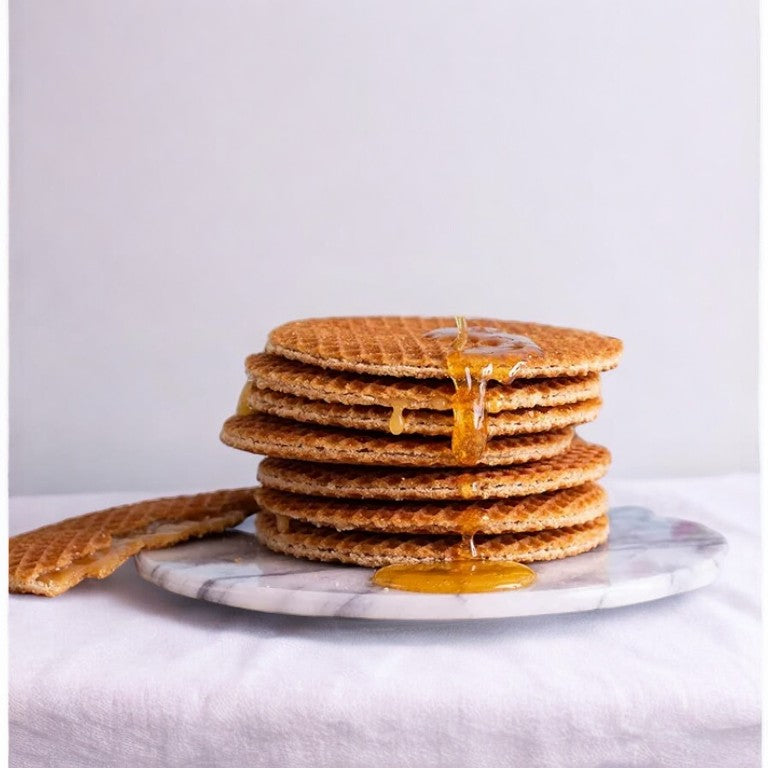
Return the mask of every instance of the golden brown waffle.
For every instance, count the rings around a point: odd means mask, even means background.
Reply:
[[[337,499],[294,494],[262,488],[256,490],[256,498],[262,510],[282,517],[305,521],[313,525],[343,531],[354,530],[397,533],[467,533],[480,532],[488,534],[534,531],[557,528],[583,523],[608,513],[607,493],[596,483],[587,483],[578,487],[511,499],[452,502],[411,502]]]
[[[162,548],[190,538],[224,530],[237,524],[257,510],[252,488],[246,488],[151,500],[120,506],[67,519],[11,538],[9,544],[9,586],[11,592],[25,592],[48,596],[60,594],[86,578],[104,578],[141,549]]]
[[[301,422],[391,434],[390,429],[392,409],[373,406],[353,406],[310,400],[268,390],[254,389],[249,396],[249,405],[255,411]],[[490,437],[508,435],[537,433],[585,423],[593,420],[597,417],[601,404],[601,400],[591,400],[567,405],[504,412],[487,416],[488,433]],[[432,436],[451,436],[454,426],[452,413],[429,410],[406,411],[402,413],[402,434],[414,434]]]
[[[424,334],[434,329],[453,327],[456,320],[451,317],[434,318],[414,317],[347,317],[300,320],[282,325],[270,333],[266,347],[268,353],[324,368],[390,376],[424,378],[447,378],[446,357],[452,342],[445,338],[426,338]],[[471,317],[468,321],[471,326],[493,327],[507,333],[523,335],[533,340],[543,350],[541,355],[528,359],[517,375],[520,379],[574,376],[611,369],[618,364],[622,349],[621,340],[591,332],[531,323]]]
[[[446,500],[510,498],[575,486],[602,478],[610,464],[610,453],[605,447],[586,442],[576,437],[568,450],[556,457],[508,467],[490,468],[486,467],[434,469],[344,466],[268,458],[259,467],[258,478],[265,487],[301,494],[341,498],[415,500]]]
[[[273,514],[262,512],[256,516],[256,531],[260,541],[273,551],[314,560],[348,563],[371,567],[378,567],[391,564],[428,562],[460,559],[467,549],[458,536],[416,534],[393,534],[358,532],[340,532],[330,528],[316,527],[308,523],[288,520],[288,525],[280,525]],[[511,533],[475,537],[478,558],[485,560],[510,560],[520,562],[552,560],[582,553],[594,548],[606,541],[608,534],[608,517],[602,516],[589,522],[563,528],[530,533]]]
[[[386,377],[334,371],[290,360],[274,355],[259,353],[246,358],[246,371],[255,388],[266,389],[309,399],[346,405],[387,406],[401,405],[408,410],[426,409],[450,412],[454,385],[445,379],[420,379]],[[506,386],[494,381],[488,383],[486,397],[486,410],[491,413],[527,408],[555,406],[595,399],[600,396],[600,381],[597,372],[582,376],[570,378],[531,379],[516,379]]]
[[[234,416],[225,421],[220,437],[226,445],[250,452],[282,458],[321,462],[399,466],[457,466],[457,461],[452,452],[450,440],[446,438],[408,435],[397,437],[331,427],[308,425],[263,414],[256,414],[249,416]],[[539,434],[498,437],[489,440],[479,463],[489,465],[509,465],[552,456],[567,450],[574,434],[570,427]]]

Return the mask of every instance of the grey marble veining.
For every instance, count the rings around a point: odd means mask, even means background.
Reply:
[[[141,552],[136,559],[138,571],[146,579],[170,591],[187,596],[252,610],[300,615],[413,620],[451,620],[495,618],[573,612],[615,607],[653,600],[705,586],[714,580],[728,546],[723,536],[698,523],[680,519],[659,517],[641,507],[623,507],[612,510],[610,541],[592,552],[558,561],[533,564],[538,580],[528,589],[495,593],[454,595],[418,594],[380,588],[371,584],[372,569],[299,560],[271,552],[259,544],[253,535],[237,531],[161,550]]]

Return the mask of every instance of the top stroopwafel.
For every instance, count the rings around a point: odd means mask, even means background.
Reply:
[[[288,323],[270,332],[265,352],[321,367],[372,374],[421,378],[447,378],[446,357],[451,347],[450,339],[425,337],[425,333],[441,328],[454,327],[454,318],[396,317],[348,317],[300,320]],[[492,328],[530,338],[541,348],[541,354],[528,359],[516,375],[520,379],[572,376],[607,370],[617,365],[622,349],[621,340],[591,332],[532,323],[481,318],[467,320],[471,327]]]
[[[260,353],[248,356],[245,365],[248,377],[257,389],[266,389],[309,399],[348,405],[383,406],[393,407],[397,405],[409,410],[450,410],[455,388],[449,380],[401,378],[329,370],[270,354]],[[541,379],[517,379],[503,385],[495,381],[488,382],[485,400],[486,410],[490,413],[527,408],[559,406],[598,398],[600,394],[600,382],[598,373],[590,373],[583,376]]]
[[[130,557],[145,548],[150,549],[164,547],[189,538],[223,530],[236,525],[258,509],[253,494],[253,487],[150,500],[116,507],[71,518],[12,537],[9,543],[9,587],[12,592],[26,592],[48,596],[57,596],[85,578],[104,578]]]

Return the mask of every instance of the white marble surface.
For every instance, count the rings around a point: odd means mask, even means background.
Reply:
[[[377,587],[371,583],[372,569],[313,562],[275,554],[260,545],[251,533],[235,532],[166,549],[141,553],[136,559],[139,572],[146,579],[178,594],[241,608],[277,613],[373,619],[432,620],[484,619],[574,612],[610,608],[648,601],[699,588],[714,580],[726,551],[726,540],[718,533],[696,522],[658,516],[644,507],[613,508],[609,541],[594,551],[558,561],[532,564],[538,579],[529,589],[481,594],[419,594]]]

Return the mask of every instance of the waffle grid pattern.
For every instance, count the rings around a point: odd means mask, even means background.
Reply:
[[[348,317],[293,321],[277,328],[270,333],[265,351],[290,359],[326,368],[400,377],[431,378],[448,378],[445,360],[450,347],[450,340],[427,338],[424,334],[438,328],[454,327],[454,318],[396,317]],[[468,321],[473,325],[493,328],[531,338],[543,351],[542,355],[528,360],[517,376],[522,379],[582,375],[611,369],[617,365],[622,349],[620,340],[591,332],[539,324],[481,318],[473,318]]]
[[[459,536],[381,534],[362,532],[339,532],[329,528],[319,528],[306,523],[291,521],[290,531],[280,532],[274,515],[263,511],[257,516],[256,529],[259,539],[272,550],[295,556],[316,560],[348,563],[371,567],[397,563],[413,563],[461,559],[465,551]],[[476,543],[479,558],[489,560],[514,560],[520,562],[529,562],[559,559],[593,549],[607,539],[609,527],[607,515],[586,523],[563,528],[530,533],[510,533],[493,536],[477,536]]]
[[[476,467],[470,470],[455,468],[432,469],[349,466],[336,466],[317,463],[267,458],[259,465],[258,478],[264,487],[293,493],[341,498],[415,500],[447,500],[507,498],[541,493],[597,480],[604,475],[610,464],[610,454],[607,449],[576,437],[567,451],[552,458],[530,463],[497,468]]]
[[[543,528],[558,528],[583,523],[605,514],[608,508],[606,492],[596,483],[587,483],[581,486],[507,500],[494,499],[488,500],[441,502],[404,502],[373,500],[366,501],[299,495],[261,488],[256,491],[256,498],[262,510],[274,514],[341,531],[352,530],[399,533],[459,533],[466,528],[468,523],[489,534],[512,532],[537,531]]]
[[[159,499],[124,505],[67,519],[11,538],[9,544],[9,582],[11,591],[51,595],[60,593],[73,586],[61,572],[85,559],[72,573],[75,583],[87,577],[103,578],[140,549],[165,546],[192,537],[228,528],[239,523],[258,509],[251,488],[246,488]],[[173,526],[173,531],[163,530],[163,525]]]
[[[233,416],[226,421],[221,432],[221,440],[229,446],[254,453],[281,458],[320,462],[398,466],[458,466],[447,438],[408,435],[397,437],[332,427],[306,424],[263,414],[255,414],[248,416]],[[567,450],[573,438],[573,429],[566,428],[537,434],[495,437],[489,441],[480,462],[487,465],[506,465],[531,461],[552,456]]]
[[[454,388],[451,382],[444,379],[397,378],[353,373],[320,368],[270,354],[259,353],[247,357],[245,364],[246,374],[256,387],[314,400],[347,405],[380,406],[392,406],[397,403],[410,410],[423,409],[450,411]],[[598,373],[590,373],[583,376],[542,379],[516,379],[507,385],[492,381],[488,384],[486,399],[487,410],[491,413],[507,410],[561,405],[600,398],[600,382]]]
[[[253,389],[249,397],[249,405],[254,411],[300,422],[383,433],[388,434],[392,408],[376,406],[357,406],[315,401],[265,389]],[[491,437],[510,435],[539,433],[590,422],[596,418],[601,405],[600,399],[564,405],[503,412],[486,416],[488,433]],[[405,411],[403,413],[403,434],[450,437],[453,429],[453,417],[450,413],[431,410]]]

